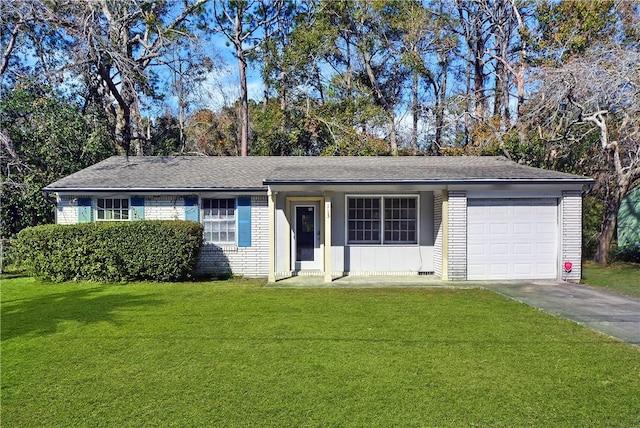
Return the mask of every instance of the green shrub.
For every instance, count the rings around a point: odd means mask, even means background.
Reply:
[[[613,252],[613,260],[618,261],[636,263],[640,263],[640,243],[636,243],[622,247],[617,247]]]
[[[202,227],[199,223],[184,221],[137,221],[135,222],[106,222],[71,225],[49,225],[26,228],[19,233],[16,247],[22,264],[30,274],[42,279],[58,282],[83,279],[87,280],[117,282],[136,280],[170,281],[187,279],[194,276],[197,259],[202,242]]]

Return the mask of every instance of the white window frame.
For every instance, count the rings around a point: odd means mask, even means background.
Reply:
[[[95,215],[94,219],[96,222],[119,221],[131,221],[131,202],[129,197],[110,196],[110,197],[95,198]],[[126,201],[127,207],[122,209],[122,201]],[[114,208],[114,201],[118,201],[119,208]],[[100,201],[105,201],[104,207],[100,208]],[[111,207],[107,207],[107,201],[111,202]],[[100,213],[104,212],[104,218],[100,218]],[[111,218],[107,218],[107,213],[111,212]],[[120,218],[116,218],[115,212],[118,212]],[[125,213],[127,218],[122,218]]]
[[[201,200],[201,216],[200,216],[203,227],[203,241],[205,244],[226,245],[226,246],[237,245],[238,235],[237,197],[202,197]],[[206,201],[220,201],[222,200],[229,201],[233,201],[233,221],[231,222],[226,218],[209,218],[206,214],[206,210],[214,209],[215,208],[205,208]],[[212,225],[216,224],[220,227],[233,223],[233,232],[234,236],[233,240],[219,241],[211,240],[207,240],[207,223]],[[218,236],[221,231],[220,229],[217,230]],[[228,228],[226,231],[227,235],[230,231]],[[218,202],[218,206],[216,209],[220,209]],[[211,233],[215,233],[212,229]],[[229,209],[229,206],[224,209]]]
[[[415,246],[419,245],[420,237],[420,194],[345,194],[345,208],[344,212],[345,220],[345,241],[346,245],[350,245],[357,246],[361,245],[366,246],[396,246],[400,245],[409,246],[407,245]],[[358,199],[378,199],[380,202],[379,206],[380,211],[380,215],[378,219],[379,225],[380,240],[375,242],[371,241],[365,241],[349,240],[349,199]],[[387,220],[396,221],[399,219],[386,219],[386,199],[414,199],[416,216],[415,221],[415,241],[401,241],[385,240],[385,223]]]
[[[349,195],[345,201],[345,225],[346,241],[348,245],[379,245],[383,243],[382,226],[383,209],[383,204],[379,196],[361,195]],[[349,212],[351,209],[349,204],[351,200],[378,200],[378,217],[376,218],[372,216],[371,218],[353,219],[349,219]],[[365,239],[361,240],[356,239],[351,240],[349,236],[351,230],[350,225],[350,221],[358,221],[375,223],[379,224],[377,230],[375,228],[369,229],[365,229],[364,232],[377,232],[379,239],[375,240],[372,239],[368,240]],[[365,210],[372,210],[375,208],[361,207]]]

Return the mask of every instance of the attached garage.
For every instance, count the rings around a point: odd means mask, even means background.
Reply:
[[[542,199],[467,199],[467,279],[472,280],[541,279],[554,279],[558,277],[559,225],[558,200],[554,198]]]

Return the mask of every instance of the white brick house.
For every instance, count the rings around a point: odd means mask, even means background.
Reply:
[[[151,157],[113,157],[48,185],[43,190],[57,195],[56,222],[62,224],[97,221],[132,221],[148,219],[182,219],[204,223],[204,243],[198,266],[201,273],[231,272],[248,276],[266,276],[272,281],[295,275],[322,275],[327,282],[342,275],[407,275],[434,274],[446,280],[580,279],[582,191],[594,181],[589,178],[523,166],[498,157]]]

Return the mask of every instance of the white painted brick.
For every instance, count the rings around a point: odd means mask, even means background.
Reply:
[[[145,219],[150,220],[184,220],[185,217],[184,196],[165,195],[160,196],[149,196],[145,197],[144,207],[145,213]]]
[[[268,275],[268,206],[266,196],[251,196],[251,228],[252,240],[251,247],[239,247],[235,246],[221,247],[212,244],[204,245],[198,263],[198,271],[203,274],[214,274],[221,271],[226,272],[230,271],[236,274],[252,277],[262,277]]]
[[[465,191],[450,191],[448,203],[448,236],[448,278],[451,280],[466,280],[467,272],[467,197]]]
[[[581,260],[582,238],[582,197],[580,191],[564,191],[562,196],[561,207],[562,225],[561,242],[561,267],[562,279],[569,281],[579,281],[581,278]],[[570,273],[564,272],[564,262],[570,261],[573,266]]]
[[[442,214],[443,196],[441,191],[434,191],[434,210],[433,214],[434,222],[434,274],[442,277],[442,234],[443,230],[442,219]]]
[[[95,202],[90,195],[67,195],[63,196],[58,196],[56,210],[56,224],[76,224],[78,221],[78,207],[77,203],[78,199],[87,198],[91,198],[93,207],[91,208],[95,210]]]

